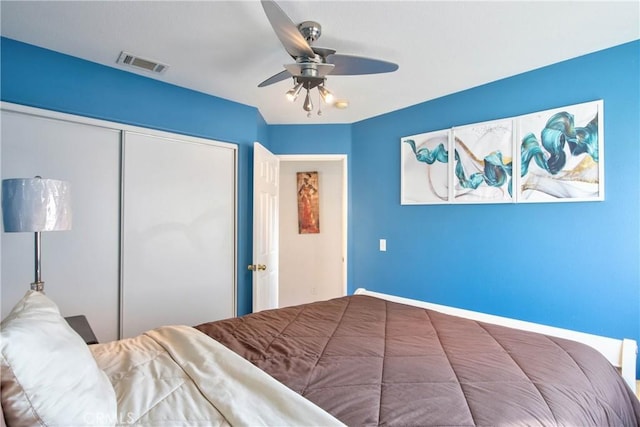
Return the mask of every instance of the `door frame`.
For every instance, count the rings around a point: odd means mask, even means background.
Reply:
[[[348,158],[346,154],[286,154],[277,156],[281,162],[340,162],[342,166],[342,231],[342,292],[345,297],[347,294],[348,239],[348,232],[349,228],[348,219],[348,191],[349,187],[348,172]]]

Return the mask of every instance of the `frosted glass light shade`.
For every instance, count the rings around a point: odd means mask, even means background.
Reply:
[[[72,222],[70,186],[68,182],[50,179],[36,178],[23,179],[7,179],[2,181],[2,207],[4,228],[5,232],[32,232],[70,230]]]

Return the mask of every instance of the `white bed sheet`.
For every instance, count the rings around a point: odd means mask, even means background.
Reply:
[[[194,328],[183,326],[166,326],[143,333],[138,337],[90,346],[99,367],[104,370],[114,387],[118,404],[118,418],[115,425],[168,426],[314,426],[344,425],[332,416],[222,345]]]

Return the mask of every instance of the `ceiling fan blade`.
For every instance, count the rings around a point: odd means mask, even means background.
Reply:
[[[314,52],[291,19],[286,15],[275,1],[271,0],[261,0],[263,8],[277,36],[287,51],[294,59],[300,56],[314,57]]]
[[[396,71],[399,67],[397,64],[385,61],[369,58],[350,55],[333,54],[326,58],[327,63],[336,65],[331,73],[333,75],[358,75],[384,73]]]
[[[288,78],[292,77],[292,76],[289,71],[285,70],[284,70],[272,76],[259,84],[258,87],[263,87],[282,81],[287,79]]]

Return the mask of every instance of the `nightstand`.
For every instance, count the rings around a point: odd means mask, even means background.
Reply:
[[[78,333],[84,340],[87,345],[94,344],[98,344],[98,341],[88,322],[88,321],[84,315],[65,317],[65,319],[72,329]]]

